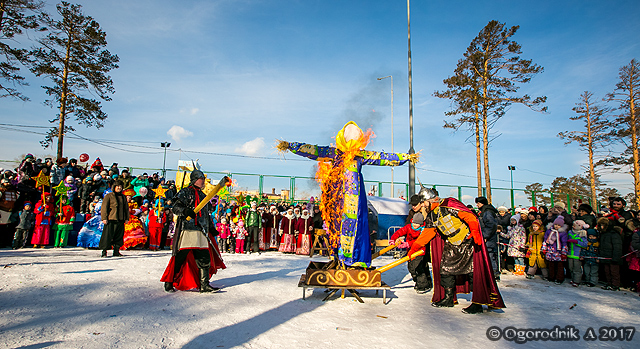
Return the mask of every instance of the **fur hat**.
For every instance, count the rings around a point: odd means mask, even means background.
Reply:
[[[498,212],[506,212],[509,210],[504,206],[500,206],[497,208]]]
[[[561,226],[565,225],[565,221],[563,216],[561,215],[560,215],[553,221],[553,225],[557,225]]]
[[[605,230],[609,227],[610,223],[610,221],[609,219],[605,217],[602,217],[597,220],[597,226],[603,226],[604,230]]]
[[[489,203],[486,197],[480,196],[482,197],[477,197],[475,200],[476,203],[480,203],[484,205],[488,205]]]
[[[578,209],[580,212],[580,210],[584,211],[588,214],[591,214],[593,212],[593,208],[589,205],[585,203],[579,205]]]

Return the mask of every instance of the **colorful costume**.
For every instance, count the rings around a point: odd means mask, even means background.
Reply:
[[[264,250],[273,249],[277,250],[279,248],[278,235],[278,228],[282,217],[275,208],[275,206],[271,206],[274,208],[269,212],[264,214],[265,218],[264,231]]]
[[[313,233],[313,222],[312,218],[308,214],[305,216],[303,211],[303,215],[296,221],[295,230],[298,236],[297,243],[296,254],[301,255],[309,255],[311,243],[311,237]]]
[[[288,214],[283,216],[281,223],[280,234],[281,232],[281,239],[278,251],[286,253],[294,253],[296,250],[296,243],[294,235],[296,219],[293,214]]]
[[[162,211],[160,216],[156,215],[156,210],[153,209],[149,211],[148,221],[149,233],[149,248],[152,250],[159,250],[162,236],[162,230],[165,224],[166,220],[166,215],[164,211]]]
[[[165,291],[173,291],[173,287],[179,290],[187,290],[199,287],[201,292],[210,292],[214,290],[209,284],[209,278],[219,270],[226,268],[221,258],[215,239],[217,232],[210,217],[210,213],[213,209],[208,202],[198,213],[193,211],[206,196],[194,183],[200,178],[204,178],[204,174],[198,170],[194,170],[191,174],[191,182],[189,186],[181,190],[174,198],[173,212],[177,219],[175,234],[173,241],[172,256],[161,279],[165,284]]]
[[[67,246],[67,241],[69,233],[73,228],[73,222],[75,222],[75,212],[73,208],[69,205],[65,205],[61,207],[59,214],[58,212],[56,223],[53,227],[56,233],[56,236],[54,244],[55,247],[63,247]]]
[[[124,241],[124,245],[119,249],[130,249],[145,244],[147,240],[142,223],[136,215],[139,211],[138,206],[135,202],[128,202],[129,210],[129,220],[125,224]]]
[[[316,178],[321,183],[322,193],[321,208],[324,221],[328,228],[329,240],[331,247],[330,253],[346,265],[370,266],[371,260],[371,253],[366,196],[366,192],[361,171],[362,165],[398,166],[410,161],[417,162],[417,155],[413,154],[376,152],[364,150],[374,133],[369,130],[365,135],[354,122],[350,120],[336,136],[337,147],[321,146],[295,142],[280,142],[278,149],[282,151],[288,150],[295,154],[320,161]]]
[[[99,244],[104,227],[104,225],[102,222],[101,213],[102,199],[95,205],[94,216],[85,222],[82,227],[78,234],[77,243],[77,247],[93,248],[97,248]]]
[[[453,198],[447,198],[439,200],[428,215],[436,228],[425,228],[413,244],[409,252],[409,256],[418,251],[430,242],[433,267],[434,294],[431,301],[437,306],[452,306],[456,299],[455,293],[468,293],[473,290],[471,301],[476,305],[485,305],[495,308],[504,308],[505,306],[497,286],[478,220],[474,213],[461,202]],[[448,305],[436,305],[447,300],[452,302]]]
[[[35,228],[32,238],[31,243],[34,245],[39,245],[43,246],[49,244],[50,236],[50,231],[51,225],[53,221],[53,217],[55,209],[51,201],[51,197],[49,193],[44,193],[46,199],[46,204],[43,205],[42,201],[39,201],[36,205],[34,211],[36,215]]]

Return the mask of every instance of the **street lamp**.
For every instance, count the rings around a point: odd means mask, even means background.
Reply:
[[[512,214],[515,214],[515,210],[514,209],[515,205],[514,200],[513,181],[513,171],[516,170],[516,167],[511,165],[509,165],[508,168],[510,172],[511,176],[511,192],[510,190],[511,196],[511,200]]]
[[[391,84],[391,144],[391,152],[394,153],[394,130],[393,97],[393,78],[390,74],[389,76],[381,77],[382,78],[377,78],[377,80],[382,80],[388,78],[390,78]],[[393,199],[394,195],[394,168],[392,165],[391,170],[391,196]]]
[[[161,142],[161,147],[164,148],[164,153],[162,177],[166,179],[166,152],[168,147],[170,147],[171,143],[167,142]]]

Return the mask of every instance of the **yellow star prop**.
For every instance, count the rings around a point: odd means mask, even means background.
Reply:
[[[69,188],[64,185],[64,181],[62,181],[55,187],[52,188],[56,190],[56,195],[59,196],[67,195],[67,191],[68,192],[70,188]]]
[[[36,177],[32,177],[36,182],[36,187],[43,187],[49,184],[50,177],[45,175],[43,170]]]
[[[165,193],[168,189],[163,188],[162,186],[159,186],[155,189],[152,190],[156,193],[156,198],[166,198]]]

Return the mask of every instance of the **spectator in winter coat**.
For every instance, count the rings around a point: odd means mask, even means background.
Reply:
[[[52,187],[57,186],[61,181],[65,179],[66,167],[68,162],[67,158],[58,158],[55,165],[52,165],[50,176],[50,182]]]
[[[620,266],[622,263],[622,242],[621,227],[615,227],[609,219],[604,216],[597,221],[597,227],[600,237],[600,247],[599,251],[600,255],[600,263],[604,265],[604,271],[607,283],[602,289],[617,291],[620,286]]]
[[[149,182],[147,173],[143,173],[143,175],[135,177],[131,182],[131,184],[136,193],[136,194],[140,194],[140,189],[143,187],[147,187],[151,184]]]
[[[589,287],[594,287],[598,282],[599,260],[599,242],[597,229],[589,228],[587,230],[587,247],[582,249],[581,250],[581,259],[583,263],[586,285]]]
[[[554,282],[558,285],[563,284],[565,277],[564,262],[567,258],[568,249],[567,245],[568,233],[569,228],[560,214],[553,222],[549,224],[548,229],[545,235],[542,249],[549,266],[549,281]]]
[[[29,231],[33,229],[35,225],[35,215],[32,211],[32,205],[29,201],[24,204],[24,209],[19,213],[20,220],[15,233],[13,243],[13,249],[18,249],[24,247],[26,243],[29,233]]]
[[[527,279],[533,279],[538,268],[541,268],[541,271],[543,279],[548,279],[548,271],[547,266],[541,251],[545,233],[543,228],[543,224],[541,220],[536,219],[533,222],[529,230],[528,243],[527,242],[528,249],[526,256],[529,260],[529,267],[527,273]]]
[[[522,251],[525,247],[526,239],[526,232],[524,227],[519,222],[520,216],[516,215],[511,217],[510,225],[507,229],[507,232],[501,233],[501,236],[509,239],[507,253],[509,256],[514,258],[515,264],[514,268],[515,270],[514,274],[520,276],[524,275],[525,266],[524,263],[525,252]]]
[[[568,252],[567,256],[569,269],[572,276],[572,281],[569,283],[574,287],[578,287],[581,282],[583,270],[581,260],[580,262],[581,249],[587,247],[587,234],[586,229],[591,227],[582,220],[576,220],[573,224],[573,229],[568,234]]]
[[[496,218],[497,224],[502,226],[502,227],[506,232],[506,228],[510,225],[511,215],[508,211],[508,210],[505,206],[501,206],[497,208],[498,212],[498,214]]]
[[[496,275],[499,275],[500,271],[498,269],[498,254],[499,252],[497,243],[498,243],[496,215],[498,212],[493,205],[489,204],[486,197],[477,197],[475,200],[477,206],[480,211],[479,218],[482,234],[484,238],[487,252],[491,260],[493,270]]]
[[[581,220],[592,228],[596,226],[596,218],[593,214],[593,210],[591,206],[585,203],[584,203],[580,205],[579,206],[577,210],[576,220]]]
[[[558,216],[562,216],[564,220],[565,224],[567,224],[570,228],[572,225],[574,220],[570,214],[566,211],[566,205],[562,202],[556,202],[552,208],[550,210],[548,216],[549,217],[548,221],[553,223]]]

